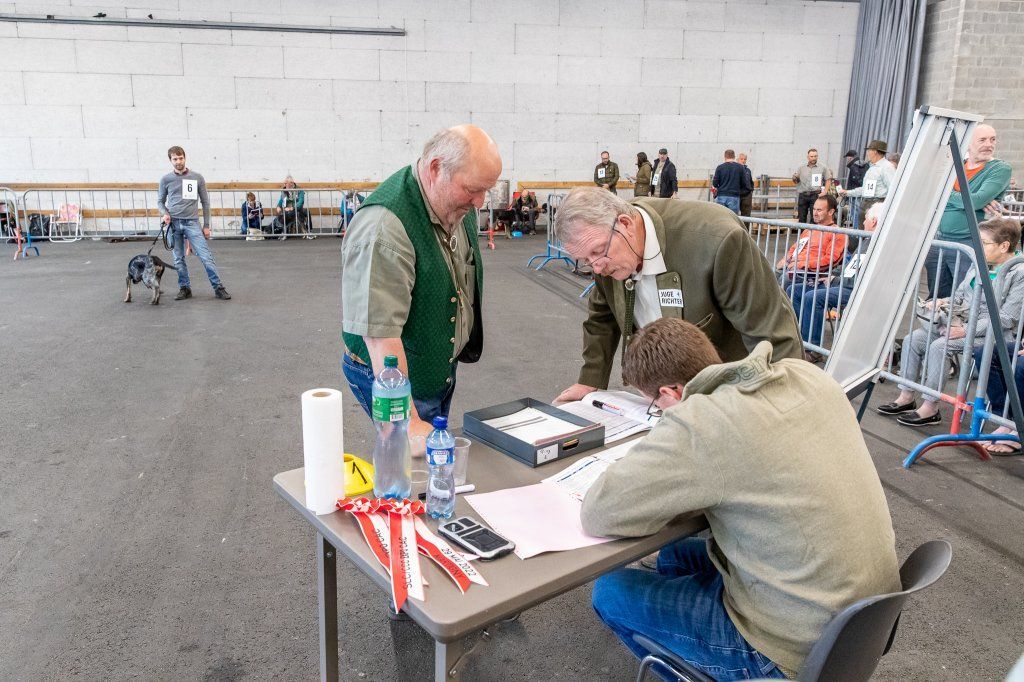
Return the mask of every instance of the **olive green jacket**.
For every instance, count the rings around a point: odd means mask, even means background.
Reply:
[[[657,276],[658,289],[681,289],[683,307],[662,306],[662,316],[680,318],[694,323],[706,333],[726,363],[743,359],[763,340],[773,345],[773,360],[804,357],[794,309],[776,280],[771,264],[765,259],[739,219],[726,208],[707,202],[654,198],[636,198],[630,203],[645,210],[651,216],[668,271]],[[626,311],[625,283],[605,276],[595,276],[595,286],[589,297],[589,317],[584,323],[583,366],[578,383],[603,389],[607,387],[615,354],[625,327]],[[627,329],[627,344],[632,336]]]
[[[651,191],[652,167],[649,161],[645,161],[638,169],[636,175],[636,179],[634,187],[634,197],[650,197]]]
[[[614,192],[619,178],[619,170],[616,163],[610,161],[606,164],[599,164],[595,167],[594,176],[594,181],[597,186],[605,186]],[[605,178],[599,178],[598,173],[601,168],[605,168]]]

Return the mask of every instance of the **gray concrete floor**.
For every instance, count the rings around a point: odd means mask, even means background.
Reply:
[[[344,385],[339,370],[340,300],[339,241],[323,239],[312,242],[215,242],[221,270],[234,301],[215,301],[198,261],[190,258],[196,299],[150,307],[141,288],[130,306],[122,302],[126,263],[144,244],[41,245],[42,258],[12,263],[13,247],[0,250],[2,400],[0,434],[0,679],[313,679],[318,675],[312,532],[270,488],[273,474],[302,465],[299,396],[308,387]],[[863,428],[890,502],[901,559],[922,541],[945,537],[954,547],[953,567],[941,582],[908,604],[893,651],[880,663],[876,678],[890,680],[1001,679],[1024,648],[1020,633],[1024,628],[1024,459],[981,462],[962,451],[941,449],[907,472],[899,460],[923,435],[869,413]],[[536,236],[485,252],[487,338],[483,362],[462,366],[452,416],[457,425],[466,410],[517,396],[549,397],[576,378],[583,309],[576,296],[584,284],[555,263],[541,274],[525,270],[526,257],[543,249]],[[464,666],[466,680],[632,679],[637,664],[592,614],[587,586],[526,612],[517,623],[496,626]],[[432,669],[431,641],[413,624],[386,621],[384,596],[353,568],[340,564],[343,680],[424,679]],[[372,427],[351,400],[346,408],[346,450],[367,455]],[[873,402],[887,401],[893,388],[884,386]],[[173,295],[174,273],[163,280]]]

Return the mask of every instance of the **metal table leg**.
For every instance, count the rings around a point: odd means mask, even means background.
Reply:
[[[319,657],[321,682],[336,682],[338,678],[339,658],[338,654],[336,549],[321,534],[316,534],[319,635]]]
[[[446,643],[435,641],[435,672],[434,676],[435,682],[443,682],[446,680],[456,680],[460,679],[459,670],[455,667],[463,653],[463,648],[461,640],[458,640]]]

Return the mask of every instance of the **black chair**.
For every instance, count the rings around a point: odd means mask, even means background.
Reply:
[[[900,572],[903,591],[870,597],[857,601],[832,618],[811,650],[796,678],[803,682],[861,682],[869,679],[880,659],[892,646],[902,609],[908,596],[931,585],[945,573],[951,561],[952,552],[950,544],[943,540],[932,540],[915,549],[902,565]],[[644,636],[636,634],[632,640],[651,653],[642,659],[637,681],[642,682],[650,668],[656,665],[682,682],[714,682],[712,678],[695,668],[680,657]]]

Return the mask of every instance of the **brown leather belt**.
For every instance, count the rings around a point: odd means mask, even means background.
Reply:
[[[365,362],[357,355],[347,350],[343,353],[350,359],[354,362],[360,365],[367,366]]]

